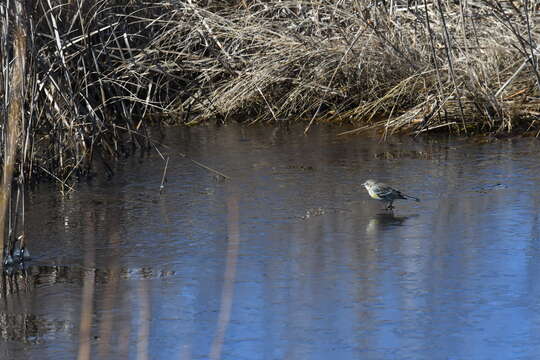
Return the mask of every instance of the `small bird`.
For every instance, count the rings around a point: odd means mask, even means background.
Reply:
[[[386,209],[394,209],[393,204],[394,200],[401,199],[412,199],[418,202],[420,201],[420,199],[405,194],[383,183],[377,182],[374,180],[370,179],[365,181],[362,185],[366,188],[371,198],[385,202],[387,204]]]

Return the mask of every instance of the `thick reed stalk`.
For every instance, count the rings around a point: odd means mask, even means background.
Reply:
[[[14,11],[15,16],[13,20],[14,34],[12,39],[14,59],[11,66],[7,65],[4,70],[9,74],[9,80],[6,91],[9,96],[9,102],[7,116],[7,122],[4,128],[4,157],[0,201],[0,249],[2,249],[0,256],[1,263],[3,264],[4,247],[6,243],[6,236],[8,232],[6,229],[7,219],[10,214],[10,201],[12,194],[12,187],[15,167],[17,159],[17,145],[23,119],[24,96],[25,92],[25,84],[26,32],[23,20],[25,18],[23,3],[18,1],[13,1]],[[5,11],[6,16],[9,11]]]

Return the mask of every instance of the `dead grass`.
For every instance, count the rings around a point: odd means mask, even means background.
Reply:
[[[316,121],[358,124],[358,131],[373,127],[382,129],[385,135],[398,131],[422,133],[437,129],[467,134],[480,131],[487,132],[538,131],[538,117],[540,113],[538,61],[538,1],[312,1],[210,1],[181,0],[145,3],[139,0],[91,1],[40,0],[28,3],[28,42],[23,130],[27,137],[19,140],[19,148],[25,147],[21,172],[33,178],[54,177],[61,185],[91,173],[95,161],[104,162],[111,172],[109,162],[138,148],[152,146],[145,134],[145,127],[154,115],[165,115],[169,122],[192,124],[210,120],[223,122],[240,119],[250,122],[304,121],[307,129]],[[7,83],[12,62],[11,38],[4,33],[2,83]]]
[[[420,134],[436,130],[468,135],[474,133],[515,133],[540,134],[539,12],[540,1],[442,0],[347,0],[343,1],[181,0],[146,2],[139,0],[90,1],[44,0],[28,1],[8,0],[0,4],[0,91],[2,124],[0,140],[3,171],[0,223],[10,222],[8,250],[13,253],[17,215],[24,207],[24,184],[45,177],[70,190],[72,181],[93,173],[97,161],[112,175],[111,161],[152,145],[145,131],[151,121],[195,124],[210,120],[222,122],[241,119],[247,123],[304,121],[307,131],[314,122],[353,123],[359,126],[348,134],[378,127],[384,136],[399,131]],[[18,184],[16,198],[10,186]]]
[[[148,48],[169,50],[160,59],[173,74],[190,74],[185,94],[167,108],[171,113],[182,114],[192,123],[213,119],[225,121],[242,117],[250,121],[306,121],[310,124],[316,120],[359,123],[359,129],[378,127],[389,133],[403,130],[421,132],[443,128],[466,134],[471,131],[506,132],[536,128],[536,120],[539,113],[537,58],[537,2],[502,1],[418,1],[408,7],[406,2],[347,1],[343,2],[252,2],[213,8],[186,1],[176,6],[164,23],[167,29],[150,44]]]

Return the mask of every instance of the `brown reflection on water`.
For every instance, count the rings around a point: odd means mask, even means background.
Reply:
[[[102,300],[101,308],[103,309],[99,323],[99,328],[98,332],[99,336],[98,350],[99,358],[106,359],[109,357],[112,337],[113,333],[114,320],[112,313],[116,307],[118,298],[117,294],[119,286],[120,274],[120,269],[117,263],[117,257],[111,257],[106,268],[110,268],[109,279],[104,285],[104,296]],[[109,236],[112,245],[121,243],[119,242],[118,226],[111,226],[111,230]],[[121,354],[127,354],[126,347],[124,343],[124,346],[119,346]],[[121,333],[126,330],[120,329]]]
[[[236,271],[238,258],[238,254],[240,242],[239,223],[239,214],[238,195],[236,190],[232,190],[230,197],[227,200],[227,243],[225,271],[218,318],[217,327],[211,347],[210,354],[210,359],[216,360],[221,358],[222,351],[226,330],[231,318],[231,314],[234,296],[234,286],[236,278]]]
[[[95,245],[94,232],[86,231],[82,240],[84,244],[85,250],[83,268],[84,273],[83,278],[82,294],[81,311],[79,327],[79,337],[78,360],[87,360],[91,357],[90,353],[92,337],[92,326],[94,311],[94,297],[95,275]],[[94,228],[94,220],[90,210],[86,214],[84,221],[90,228]]]
[[[139,309],[139,327],[137,337],[137,360],[147,360],[149,357],[148,347],[149,349],[150,332],[151,312],[149,292],[150,288],[147,280],[142,280],[139,284],[138,295]]]

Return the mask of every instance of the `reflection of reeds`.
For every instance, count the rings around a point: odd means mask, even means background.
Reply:
[[[84,258],[84,269],[82,293],[82,299],[80,315],[79,334],[79,344],[77,360],[86,360],[91,358],[91,345],[94,311],[95,273],[95,232],[87,231],[84,236],[84,247],[85,251]],[[85,220],[87,224],[93,224],[94,220],[92,214],[88,213]]]
[[[239,225],[239,211],[237,195],[233,193],[227,202],[228,218],[228,238],[224,279],[216,332],[211,346],[209,358],[213,360],[221,359],[221,353],[225,337],[225,333],[230,321],[232,309],[234,293],[234,286],[236,279],[236,272],[240,242]]]
[[[151,312],[150,295],[150,287],[149,280],[141,280],[138,293],[139,309],[139,325],[137,337],[137,360],[148,360],[149,358],[150,328],[152,316]]]

